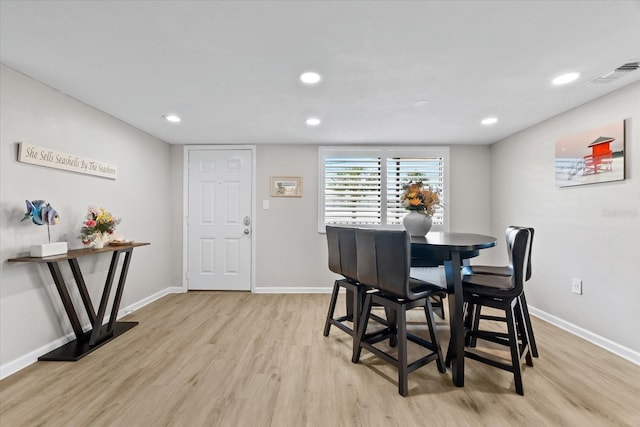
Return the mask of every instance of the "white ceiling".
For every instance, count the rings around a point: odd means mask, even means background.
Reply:
[[[626,74],[614,83],[596,84],[588,82],[628,62],[640,60],[640,1],[229,1],[0,1],[0,59],[3,63],[165,141],[180,144],[217,143],[361,143],[489,144],[640,79],[640,70]],[[550,85],[551,78],[571,70],[582,73],[578,82],[560,87]],[[317,70],[324,78],[316,87],[304,87],[297,78],[305,70]],[[310,115],[321,117],[324,122],[317,128],[308,128],[303,121]],[[174,112],[184,119],[179,125],[167,123],[161,116]],[[500,122],[491,126],[480,126],[481,118],[496,116]],[[413,105],[419,100],[430,101],[420,108]]]

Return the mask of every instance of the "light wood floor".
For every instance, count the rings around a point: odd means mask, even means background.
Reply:
[[[0,382],[0,426],[427,426],[640,426],[640,368],[568,333],[533,318],[540,354],[533,368],[524,368],[524,397],[515,393],[511,374],[468,359],[465,388],[454,388],[449,373],[439,374],[434,362],[409,375],[409,398],[398,396],[396,371],[364,350],[361,364],[351,364],[351,338],[334,327],[328,339],[321,335],[330,295],[266,295],[242,293],[193,293],[169,295],[123,319],[140,321],[140,325],[78,362],[38,362]],[[438,332],[446,349],[448,323],[439,320]],[[420,310],[410,312],[420,320]]]

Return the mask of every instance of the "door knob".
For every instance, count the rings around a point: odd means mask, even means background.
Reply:
[[[250,230],[248,229],[244,229],[244,231],[243,231],[245,235],[246,235],[250,234]]]

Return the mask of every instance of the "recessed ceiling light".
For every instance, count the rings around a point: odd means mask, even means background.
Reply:
[[[163,115],[163,119],[164,118],[168,121],[173,123],[177,123],[181,121],[181,118],[176,115],[171,114],[169,115]]]
[[[483,125],[490,125],[494,124],[498,122],[498,119],[495,117],[490,117],[482,120],[481,123]]]
[[[414,102],[413,106],[414,105],[416,107],[421,107],[425,106],[430,103],[429,102],[428,100],[421,100]]]
[[[319,73],[313,72],[304,72],[304,73],[300,75],[300,80],[305,84],[310,85],[314,85],[318,83],[322,80],[322,78]]]
[[[321,121],[319,118],[315,117],[310,117],[306,119],[306,124],[309,126],[314,127],[320,125]]]
[[[574,81],[577,80],[581,73],[573,72],[572,73],[568,73],[557,77],[551,82],[555,85],[561,85],[569,83]]]

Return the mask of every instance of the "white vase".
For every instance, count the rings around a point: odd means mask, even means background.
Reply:
[[[406,231],[412,236],[419,236],[424,237],[429,231],[432,225],[432,217],[425,214],[415,211],[410,211],[403,219],[403,224]]]

